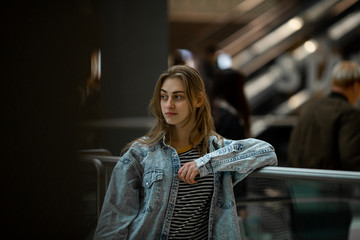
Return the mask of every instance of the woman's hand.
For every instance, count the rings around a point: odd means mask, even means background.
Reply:
[[[179,170],[178,173],[178,178],[183,181],[189,184],[194,184],[198,182],[194,180],[197,174],[198,176],[199,172],[199,171],[195,162],[195,161],[185,163]]]

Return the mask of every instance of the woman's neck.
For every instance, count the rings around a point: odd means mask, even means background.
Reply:
[[[178,149],[186,147],[190,145],[190,135],[194,127],[192,124],[189,124],[183,127],[176,126],[172,126],[171,131],[170,141],[169,144],[176,149]]]
[[[190,131],[189,131],[185,129],[180,129],[176,127],[173,127],[171,130],[171,135],[169,144],[176,149],[178,149],[186,147],[190,144]]]

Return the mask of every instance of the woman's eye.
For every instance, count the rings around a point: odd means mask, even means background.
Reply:
[[[176,100],[177,99],[181,99],[183,97],[180,95],[175,95]]]
[[[165,95],[161,95],[161,99],[166,100],[167,98],[167,96]]]

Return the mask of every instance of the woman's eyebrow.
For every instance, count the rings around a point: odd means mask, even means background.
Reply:
[[[172,93],[172,94],[183,93],[186,91],[175,91],[173,92]],[[167,93],[167,91],[163,89],[161,89],[162,92]]]

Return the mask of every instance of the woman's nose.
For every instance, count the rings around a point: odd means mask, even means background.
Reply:
[[[173,108],[174,105],[173,100],[172,98],[169,98],[166,105],[167,105],[168,108]]]

